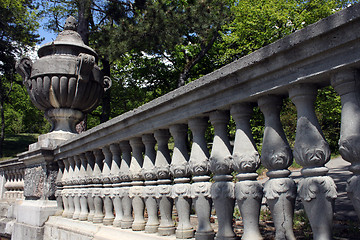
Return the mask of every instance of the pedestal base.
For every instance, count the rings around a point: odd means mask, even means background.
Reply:
[[[161,236],[167,236],[175,234],[175,227],[171,226],[172,227],[159,227],[158,230],[158,234]]]
[[[156,225],[146,225],[145,228],[145,232],[148,233],[154,233],[158,232],[158,224]]]
[[[24,200],[21,204],[16,206],[16,222],[14,225],[14,232],[11,239],[22,240],[29,240],[27,239],[36,240],[43,240],[44,228],[44,223],[48,220],[49,216],[54,215],[57,210],[57,205],[56,201],[42,200]]]
[[[196,232],[195,235],[195,239],[198,240],[213,240],[215,236],[215,235],[214,231],[210,231],[212,232]]]

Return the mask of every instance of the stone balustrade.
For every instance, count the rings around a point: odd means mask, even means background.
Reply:
[[[331,239],[334,200],[337,196],[336,186],[325,165],[330,159],[330,150],[315,114],[314,103],[318,89],[332,85],[342,98],[342,119],[340,145],[340,153],[345,160],[350,162],[353,175],[349,181],[347,191],[360,217],[360,191],[358,187],[360,179],[359,160],[360,153],[358,141],[360,137],[358,89],[360,62],[360,33],[357,29],[360,22],[360,5],[354,5],[249,55],[140,107],[101,124],[62,143],[51,151],[59,167],[56,183],[57,188],[55,196],[58,206],[57,216],[83,222],[157,234],[163,236],[175,235],[177,239],[192,238],[199,240],[237,240],[233,224],[233,213],[237,203],[245,227],[241,239],[263,239],[259,230],[259,215],[263,197],[271,212],[276,230],[276,239],[295,239],[292,227],[296,196],[300,198],[310,221],[314,239]],[[297,111],[297,127],[294,149],[290,148],[280,120],[283,99],[288,97],[295,104]],[[254,108],[258,108],[264,114],[265,124],[261,153],[259,153],[251,132],[250,120]],[[20,188],[23,170],[4,170],[6,178],[4,197]],[[298,185],[291,177],[289,167],[295,159],[303,167]],[[256,171],[261,163],[266,168],[269,179],[263,185],[259,183]],[[215,232],[210,225],[210,216],[215,212],[219,228]],[[213,139],[206,139],[208,129],[213,129]],[[228,128],[231,117],[237,125],[232,129]],[[194,211],[197,218],[197,226],[190,220]],[[235,132],[234,139],[229,139],[229,131]]]
[[[24,199],[24,175],[25,167],[22,162],[18,161],[18,159],[9,159],[11,160],[6,160],[1,162],[1,173],[3,180],[2,199],[10,201],[20,199]]]
[[[167,94],[135,110],[128,112],[75,137],[54,149],[54,155],[60,167],[58,178],[58,207],[64,217],[108,225],[167,236],[173,234],[180,239],[186,238],[228,240],[237,239],[233,226],[233,214],[236,202],[240,211],[244,226],[243,239],[262,239],[258,225],[261,203],[264,196],[272,214],[276,230],[276,239],[295,239],[292,228],[295,200],[298,195],[308,215],[315,239],[331,239],[333,204],[337,194],[334,182],[327,174],[328,170],[324,165],[330,158],[330,150],[316,117],[313,105],[318,89],[332,84],[342,97],[343,107],[343,121],[359,114],[359,104],[357,98],[357,70],[360,66],[360,35],[350,27],[360,21],[360,17],[352,17],[359,12],[359,5],[345,10],[280,40],[185,86]],[[340,151],[344,158],[352,163],[353,176],[350,180],[348,190],[356,206],[359,199],[359,194],[355,186],[358,180],[356,140],[360,134],[356,120],[342,125],[340,144]],[[289,97],[296,107],[298,119],[294,150],[289,147],[280,119],[283,97]],[[252,111],[257,106],[264,115],[265,125],[261,156],[252,137],[250,122]],[[291,172],[288,168],[295,159],[303,168],[301,172],[303,177],[297,186],[290,176]],[[261,163],[267,170],[268,181],[263,185],[258,182],[256,170]],[[234,143],[230,145],[228,125],[231,116],[236,123]],[[218,227],[216,234],[211,227],[210,220],[212,209],[216,212]],[[206,141],[205,132],[211,125],[215,131],[213,139]],[[193,210],[197,218],[198,226],[192,225],[190,217]],[[339,16],[348,16],[347,21]]]

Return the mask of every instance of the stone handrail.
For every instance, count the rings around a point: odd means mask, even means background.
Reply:
[[[358,69],[360,65],[360,5],[357,4],[313,24],[220,69],[144,105],[76,136],[62,143],[54,149],[46,149],[48,156],[53,156],[59,167],[56,183],[57,187],[55,195],[58,205],[57,215],[81,221],[86,221],[163,235],[176,234],[177,238],[215,239],[237,239],[232,224],[234,206],[238,204],[244,224],[242,239],[262,239],[258,226],[261,201],[264,196],[272,213],[276,231],[276,239],[295,239],[292,227],[295,198],[299,196],[308,215],[315,239],[331,239],[331,234],[334,200],[337,196],[336,187],[332,178],[327,175],[328,170],[324,165],[330,160],[330,150],[316,117],[313,105],[318,89],[331,84],[342,98],[342,119],[340,145],[340,152],[343,158],[353,164],[350,169],[354,174],[348,184],[348,192],[357,210],[360,199],[359,187],[359,135]],[[297,129],[294,149],[290,148],[280,121],[280,111],[283,97],[289,97],[297,108]],[[261,156],[258,152],[251,133],[250,119],[255,103],[266,117]],[[291,172],[288,168],[294,159],[303,167],[298,185],[289,176]],[[268,169],[269,180],[262,186],[257,180],[256,170],[261,162]],[[227,126],[231,115],[237,125],[233,147],[228,138]],[[214,128],[214,137],[210,154],[205,137],[205,132],[210,123]],[[209,222],[212,206],[217,211],[218,229],[216,235]],[[194,227],[190,221],[191,206],[194,205],[199,225]],[[174,141],[174,148],[171,155],[168,146],[170,136]],[[178,221],[176,226],[173,219],[173,205],[177,211]],[[192,134],[192,147],[188,152],[189,129]],[[235,182],[232,175],[233,171],[237,173]],[[147,219],[144,214],[146,207]]]

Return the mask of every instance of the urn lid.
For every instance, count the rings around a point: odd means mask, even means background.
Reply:
[[[76,56],[80,53],[84,53],[92,55],[96,58],[96,62],[98,57],[95,51],[91,48],[85,45],[79,33],[76,31],[77,27],[77,23],[75,17],[69,16],[66,20],[63,31],[59,33],[57,37],[54,41],[47,43],[40,47],[38,51],[38,55],[40,58],[48,55],[63,54],[68,54]]]

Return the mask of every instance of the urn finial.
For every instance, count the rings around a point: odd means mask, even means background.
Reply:
[[[64,27],[64,30],[71,30],[76,31],[77,29],[77,23],[76,19],[72,16],[70,16],[66,19]]]

